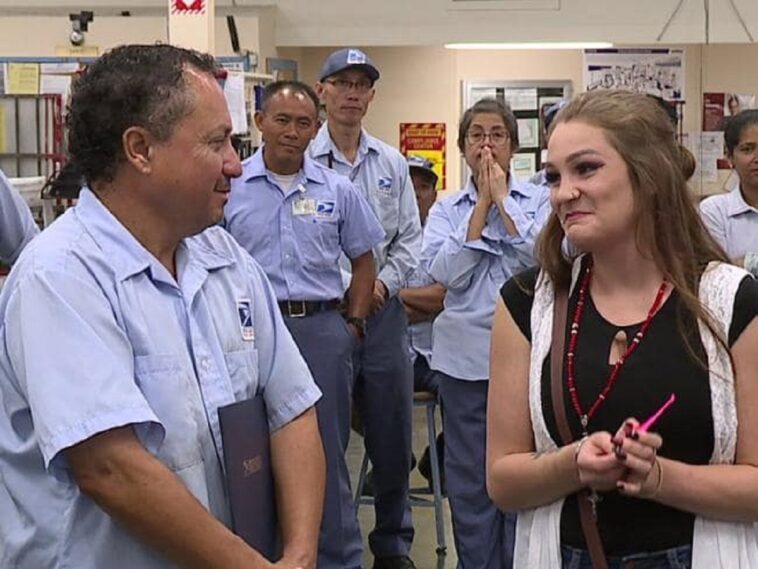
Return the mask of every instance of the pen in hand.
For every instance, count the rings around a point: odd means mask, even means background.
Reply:
[[[666,411],[671,407],[676,400],[676,396],[673,392],[668,399],[664,402],[662,406],[643,422],[638,425],[635,430],[632,423],[627,422],[624,426],[624,433],[625,437],[630,437],[636,440],[638,437],[637,433],[642,432],[647,432],[663,414]],[[622,443],[614,441],[613,453],[620,459],[625,459],[626,455],[622,448]]]
[[[676,400],[676,396],[673,392],[665,403],[652,415],[646,420],[638,426],[637,431],[645,432],[649,430],[658,419]]]

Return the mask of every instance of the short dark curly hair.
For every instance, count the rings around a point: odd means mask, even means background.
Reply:
[[[215,76],[219,67],[210,55],[169,45],[124,45],[109,51],[83,70],[73,83],[70,101],[67,108],[66,125],[68,129],[68,163],[58,178],[57,185],[112,180],[123,157],[122,135],[130,127],[139,126],[145,128],[159,140],[167,140],[180,120],[192,111],[192,97],[187,88],[185,69],[190,68]],[[57,193],[54,181],[52,193]]]

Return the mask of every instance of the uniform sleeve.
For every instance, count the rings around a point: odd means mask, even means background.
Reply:
[[[396,295],[406,280],[418,264],[422,235],[417,203],[408,167],[402,157],[398,156],[398,171],[400,176],[399,215],[399,222],[398,231],[389,248],[386,262],[377,276],[386,286],[390,297]]]
[[[273,289],[263,271],[251,257],[247,256],[248,270],[253,288],[256,344],[258,352],[259,382],[267,407],[269,426],[272,432],[282,427],[296,418],[312,406],[320,399],[321,395],[301,354],[285,325],[279,309]]]
[[[380,223],[372,209],[366,200],[352,184],[339,187],[342,198],[342,216],[340,230],[340,239],[343,252],[352,259],[364,254],[384,240],[385,233]]]
[[[430,210],[424,232],[422,259],[430,275],[447,289],[460,290],[468,287],[476,267],[487,253],[496,254],[496,250],[481,239],[466,242],[467,231],[473,208],[457,223],[445,202],[437,202]]]
[[[0,261],[12,265],[24,247],[39,231],[29,208],[24,200],[12,186],[6,176],[0,170]]]
[[[20,391],[29,403],[36,436],[47,468],[60,478],[68,478],[68,466],[61,451],[82,442],[99,433],[122,426],[134,425],[137,436],[150,452],[157,452],[165,437],[165,431],[135,381],[133,353],[127,337],[116,321],[109,301],[96,286],[62,271],[46,271],[32,273],[19,281],[10,297],[3,324],[6,351]]]
[[[706,227],[711,235],[722,248],[726,250],[727,246],[726,231],[726,217],[720,206],[720,201],[717,196],[713,196],[702,201],[699,207],[701,217]]]

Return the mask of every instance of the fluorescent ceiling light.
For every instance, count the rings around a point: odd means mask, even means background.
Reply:
[[[572,50],[595,49],[611,48],[614,44],[607,42],[524,42],[522,43],[453,43],[445,44],[445,48],[450,49],[475,50]]]

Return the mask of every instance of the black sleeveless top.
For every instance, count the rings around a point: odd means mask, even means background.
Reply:
[[[657,422],[653,430],[664,438],[660,456],[692,464],[709,464],[714,444],[708,371],[690,355],[677,326],[677,313],[683,308],[679,294],[674,290],[654,318],[641,344],[624,365],[608,398],[589,422],[588,432],[604,430],[614,434],[628,416],[642,421],[655,412],[671,393],[676,393],[677,401]],[[606,555],[623,555],[646,551],[655,551],[692,543],[694,515],[653,501],[626,497],[614,491],[602,494],[603,499],[597,506],[598,524]],[[611,324],[600,315],[588,293],[576,350],[575,365],[578,395],[583,409],[589,408],[605,384],[611,369],[608,360],[611,342],[619,330],[624,330],[630,340],[643,324],[621,327]],[[501,295],[513,319],[527,340],[531,342],[531,311],[538,270],[532,269],[511,278],[501,289]],[[738,288],[728,340],[730,347],[758,313],[758,282],[746,276]],[[561,543],[586,550],[576,495],[571,495],[564,503],[561,519]],[[558,446],[562,444],[553,413],[549,353],[542,368],[542,410],[549,433]],[[694,316],[683,313],[684,328],[692,334],[691,344],[700,361],[707,361]],[[566,388],[564,367],[564,399],[567,418],[575,441],[581,438],[581,426]],[[578,285],[569,298],[566,345],[578,294]]]

